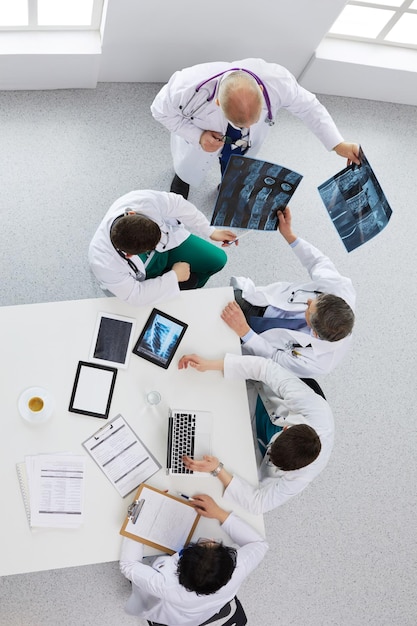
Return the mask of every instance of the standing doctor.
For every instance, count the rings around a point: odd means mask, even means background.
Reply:
[[[206,63],[183,69],[175,73],[157,95],[151,106],[152,116],[171,132],[171,144],[175,173],[170,190],[187,198],[190,185],[199,186],[215,160],[219,158],[222,175],[232,154],[245,154],[255,157],[273,124],[279,108],[284,108],[302,120],[328,150],[332,150],[352,163],[360,164],[358,144],[345,142],[325,107],[319,102],[315,95],[302,88],[291,73],[282,66],[259,59],[245,59],[239,61]]]

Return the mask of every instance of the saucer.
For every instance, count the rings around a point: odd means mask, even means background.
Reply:
[[[33,387],[25,390],[18,399],[18,407],[21,417],[32,424],[41,423],[47,420],[51,417],[54,407],[54,403],[52,398],[46,389],[39,387]],[[35,412],[30,410],[28,406],[28,401],[33,397],[38,397],[42,399],[44,403],[43,408],[39,411]]]

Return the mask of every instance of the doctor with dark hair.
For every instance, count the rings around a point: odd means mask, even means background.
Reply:
[[[177,194],[151,190],[135,190],[124,195],[114,202],[103,218],[89,246],[89,261],[91,269],[103,289],[110,291],[113,295],[130,304],[139,306],[155,304],[178,295],[180,290],[203,287],[211,276],[223,268],[227,260],[227,255],[215,242],[225,246],[237,238],[231,230],[219,230],[210,225],[206,217],[192,204]]]
[[[144,618],[157,625],[180,626],[198,626],[204,623],[228,624],[239,604],[235,596],[244,579],[260,564],[268,548],[268,544],[253,528],[234,513],[230,513],[223,509],[208,495],[195,495],[192,499],[195,508],[202,516],[217,520],[236,546],[231,547],[215,540],[202,538],[172,556],[161,556],[156,558],[150,566],[142,562],[143,552],[143,544],[127,538],[123,539],[120,567],[122,574],[132,582],[132,592],[125,608],[127,613]]]

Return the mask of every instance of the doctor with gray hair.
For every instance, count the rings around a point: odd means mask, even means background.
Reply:
[[[215,160],[219,160],[222,175],[232,154],[256,156],[276,118],[279,109],[284,108],[303,121],[328,150],[332,150],[352,163],[360,164],[358,144],[345,142],[327,110],[314,95],[299,85],[293,75],[285,68],[277,64],[254,58],[230,62],[216,62],[197,65],[175,72],[168,82],[156,96],[151,106],[152,116],[170,131],[175,176],[171,184],[171,191],[188,197],[190,185],[199,187]]]

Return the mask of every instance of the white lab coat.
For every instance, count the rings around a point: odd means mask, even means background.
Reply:
[[[297,316],[305,312],[305,305],[288,302],[293,291],[304,290],[296,294],[296,300],[303,301],[317,297],[314,291],[340,296],[354,311],[356,294],[350,279],[340,275],[332,261],[319,250],[305,240],[298,238],[296,245],[291,248],[310,275],[311,280],[304,283],[277,282],[263,287],[256,287],[251,279],[242,277],[232,277],[231,284],[242,290],[243,298],[253,304],[261,306],[271,305]],[[274,328],[252,336],[242,347],[243,353],[257,355],[272,359],[291,371],[302,377],[311,377],[324,375],[332,371],[345,355],[351,343],[351,335],[334,342],[325,341],[305,332],[281,328]],[[293,344],[301,345],[295,349],[297,354],[293,354]]]
[[[152,116],[171,132],[171,147],[175,171],[181,179],[194,186],[200,185],[210,168],[217,159],[222,146],[214,153],[205,152],[198,142],[203,131],[210,130],[225,134],[228,123],[214,97],[208,102],[204,101],[211,95],[218,85],[218,79],[211,80],[195,96],[195,88],[200,83],[220,72],[234,68],[243,68],[254,72],[265,84],[271,103],[272,117],[275,118],[279,109],[284,108],[302,120],[324,145],[329,151],[344,140],[326,109],[314,95],[301,87],[290,72],[280,65],[267,62],[261,59],[252,58],[231,62],[216,62],[197,65],[175,72],[168,82],[158,93],[151,106]],[[262,113],[258,122],[250,127],[250,138],[251,146],[246,154],[253,157],[257,154],[268,133],[270,126],[266,121],[267,107],[264,100]],[[202,101],[203,105],[195,111]]]
[[[140,281],[136,280],[134,271],[115,249],[110,239],[110,229],[115,219],[129,209],[149,217],[159,225],[162,233],[161,241],[156,247],[157,252],[168,251],[178,246],[186,240],[190,234],[187,229],[207,239],[215,229],[210,225],[206,217],[192,204],[178,194],[149,190],[140,190],[127,193],[114,202],[100,224],[89,246],[89,262],[92,270],[102,287],[132,305],[144,305],[155,304],[180,294],[176,273],[172,270],[159,277]],[[139,271],[146,277],[146,269],[140,258],[136,255],[132,259]]]
[[[271,360],[260,357],[227,354],[224,360],[224,376],[228,379],[241,379],[257,381],[249,386],[252,425],[255,432],[255,400],[259,393],[272,422],[280,426],[300,424],[307,424],[315,430],[321,440],[321,450],[316,460],[306,467],[291,471],[281,471],[269,461],[268,454],[262,459],[259,470],[259,485],[253,486],[235,474],[225,491],[224,496],[233,499],[250,512],[256,514],[265,513],[283,504],[306,488],[311,481],[324,469],[330,457],[334,441],[334,419],[329,404],[296,376]],[[271,438],[271,443],[279,434]],[[255,434],[255,446],[258,446]]]
[[[236,567],[229,582],[212,595],[198,595],[194,592],[188,591],[179,583],[176,573],[179,558],[178,554],[160,557],[150,566],[140,562],[143,555],[143,545],[130,539],[123,539],[120,569],[124,576],[132,581],[132,593],[125,607],[126,612],[155,622],[172,626],[197,626],[213,616],[236,595],[244,579],[259,565],[268,548],[267,542],[250,526],[232,512],[222,525],[223,530],[229,535],[233,543],[238,545]]]

